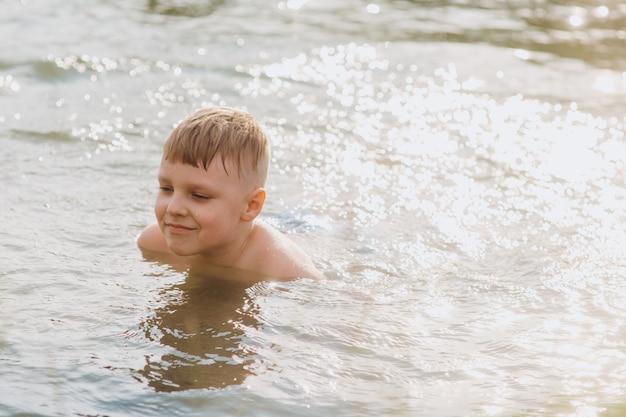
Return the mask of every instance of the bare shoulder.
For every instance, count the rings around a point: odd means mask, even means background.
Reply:
[[[324,275],[317,269],[309,256],[292,240],[286,235],[269,225],[260,222],[254,227],[257,227],[259,245],[258,264],[258,268],[262,270],[269,275],[284,278],[302,278],[325,279]]]
[[[157,223],[153,223],[145,228],[141,233],[137,239],[137,244],[142,251],[155,252],[170,252],[165,239]]]

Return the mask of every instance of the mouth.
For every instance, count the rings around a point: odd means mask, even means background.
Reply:
[[[167,230],[171,233],[178,234],[186,233],[195,230],[195,228],[185,226],[180,224],[172,223],[165,223],[165,226]]]

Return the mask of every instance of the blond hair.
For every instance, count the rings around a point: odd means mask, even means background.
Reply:
[[[226,107],[214,107],[197,111],[182,122],[172,131],[164,146],[163,159],[174,162],[179,162],[197,167],[202,167],[206,170],[218,154],[226,171],[226,160],[237,166],[239,178],[250,170],[256,173],[261,183],[260,186],[264,185],[268,172],[270,153],[270,146],[269,141],[258,122],[248,112]]]

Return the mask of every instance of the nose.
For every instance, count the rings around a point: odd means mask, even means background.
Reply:
[[[173,216],[185,216],[188,212],[185,205],[184,197],[181,193],[173,192],[168,200],[166,209],[167,213]]]

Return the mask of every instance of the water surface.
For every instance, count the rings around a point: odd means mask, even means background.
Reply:
[[[519,1],[276,1],[272,2],[186,1],[22,1],[4,3],[0,27],[0,213],[5,225],[0,233],[0,414],[46,416],[244,415],[249,416],[601,416],[626,416],[626,176],[625,172],[626,8],[617,2]],[[197,108],[218,104],[245,108],[260,119],[272,137],[274,151],[264,219],[296,239],[332,279],[246,285],[201,274],[188,274],[141,257],[133,239],[153,218],[152,209],[161,147],[173,125]]]

